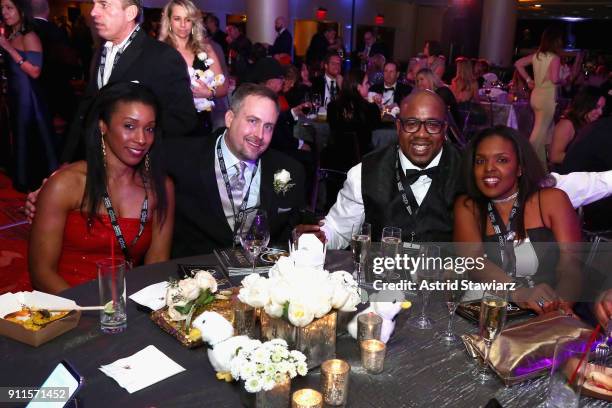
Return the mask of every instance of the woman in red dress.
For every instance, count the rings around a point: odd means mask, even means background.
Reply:
[[[110,256],[112,252],[128,259],[135,265],[164,261],[169,258],[173,226],[174,192],[172,183],[166,176],[161,166],[159,109],[155,96],[144,86],[133,83],[118,83],[103,88],[92,106],[86,122],[87,161],[76,162],[59,170],[45,184],[36,200],[36,210],[29,241],[29,269],[32,286],[36,289],[51,293],[57,293],[67,288],[96,278],[96,261]]]

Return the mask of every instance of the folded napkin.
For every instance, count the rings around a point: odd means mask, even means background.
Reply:
[[[108,365],[104,365],[98,368],[108,376],[112,378],[122,387],[126,389],[129,393],[133,393],[181,372],[186,370],[176,363],[159,350],[154,345],[150,345],[131,356],[118,360]]]
[[[586,341],[592,329],[584,323],[575,318],[561,314],[557,311],[538,316],[521,323],[505,328],[491,346],[489,357],[489,364],[506,385],[512,385],[546,373],[550,371],[556,340],[563,336],[570,336],[574,338],[584,337]],[[485,348],[484,342],[479,335],[471,334],[461,335],[464,344],[471,357],[483,359]]]
[[[167,304],[165,299],[168,286],[168,282],[164,282],[166,281],[153,284],[148,286],[133,294],[128,297],[138,304],[148,307],[154,311],[162,308]]]

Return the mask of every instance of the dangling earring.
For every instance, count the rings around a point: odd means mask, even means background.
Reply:
[[[148,151],[145,156],[145,160],[144,164],[145,172],[147,175],[150,174],[151,165],[150,162],[150,154]]]
[[[101,144],[103,163],[106,168],[106,153],[104,139],[104,134],[102,134],[101,140]]]
[[[192,25],[191,34],[193,37],[195,35],[194,28]]]

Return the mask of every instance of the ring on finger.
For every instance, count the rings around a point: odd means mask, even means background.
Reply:
[[[539,298],[536,302],[540,308],[544,309],[545,302],[546,302],[544,298]]]

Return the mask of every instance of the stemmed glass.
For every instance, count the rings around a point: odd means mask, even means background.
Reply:
[[[314,93],[311,95],[311,99],[312,105],[314,109],[314,114],[317,115],[318,115],[320,107],[321,107],[321,95],[318,93]]]
[[[426,288],[421,289],[421,286],[424,281],[433,282],[439,279],[441,271],[441,267],[440,248],[436,246],[421,246],[419,257],[420,257],[422,262],[416,273],[418,284],[420,289],[422,304],[420,316],[413,319],[411,323],[412,326],[421,330],[430,329],[433,327],[433,321],[427,316],[426,312],[429,301],[430,291]]]
[[[371,244],[371,224],[363,222],[365,223],[357,223],[352,226],[351,246],[353,257],[353,274],[360,284],[365,276],[365,269]]]
[[[240,235],[240,241],[243,248],[251,256],[252,264],[252,273],[255,273],[255,266],[257,258],[263,249],[268,245],[270,238],[267,216],[265,212],[266,211],[258,210],[253,215],[247,216],[243,225]],[[249,225],[246,221],[251,221]]]
[[[449,269],[445,269],[443,275],[443,281],[448,285],[445,289],[446,304],[449,312],[449,319],[447,329],[443,332],[437,334],[441,342],[448,345],[458,344],[460,341],[459,337],[454,332],[454,318],[456,310],[460,303],[465,293],[465,288],[461,287],[463,282],[468,280],[467,271],[459,274],[455,269],[451,268]]]
[[[491,290],[485,291],[481,302],[480,319],[479,325],[480,329],[480,334],[485,344],[485,351],[484,360],[477,370],[477,378],[481,383],[485,383],[493,377],[487,368],[489,360],[490,349],[492,344],[501,332],[505,323],[508,304],[508,292],[505,290]]]
[[[384,259],[389,258],[395,258],[398,253],[399,248],[401,241],[402,232],[401,228],[388,226],[383,228],[381,240],[381,244],[382,256]],[[395,271],[395,267],[387,270],[386,276],[388,281],[400,278],[400,275]]]

